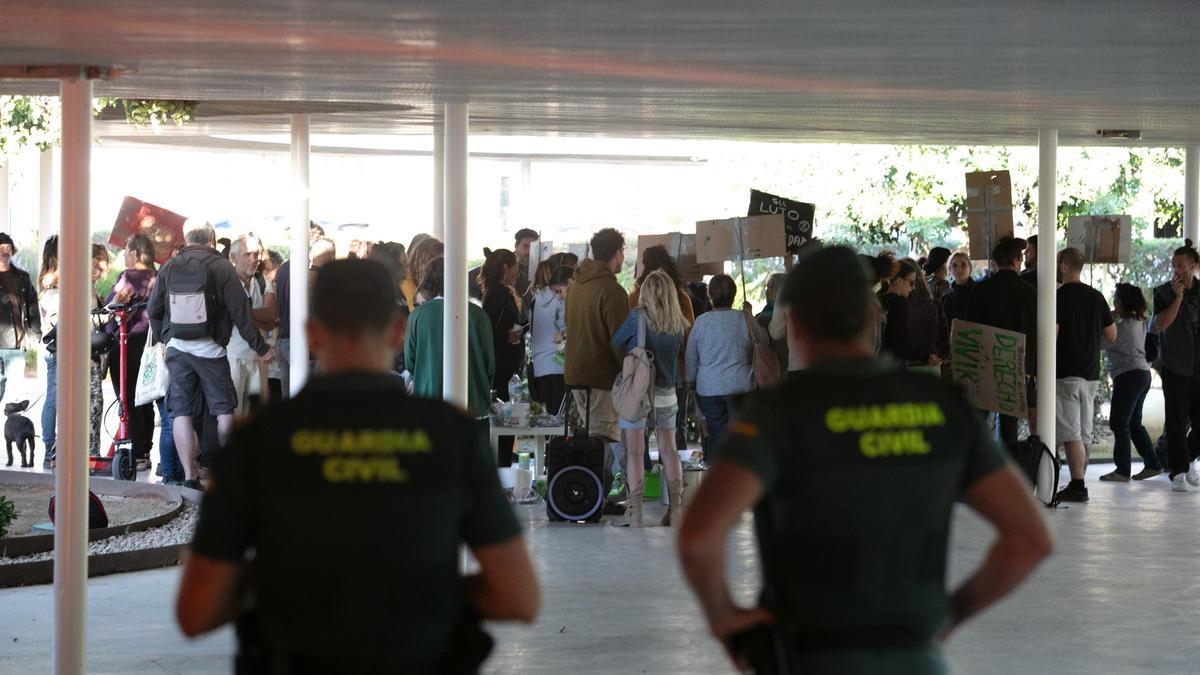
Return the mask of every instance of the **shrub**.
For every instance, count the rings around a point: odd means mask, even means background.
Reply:
[[[18,515],[16,509],[15,504],[5,496],[0,495],[0,538],[6,537],[8,533],[8,528]]]

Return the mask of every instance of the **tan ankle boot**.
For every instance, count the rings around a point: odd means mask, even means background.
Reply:
[[[677,525],[681,516],[683,488],[682,481],[668,481],[667,484],[669,507],[660,524],[665,527],[669,527],[675,524]]]
[[[625,504],[625,514],[620,518],[611,522],[611,525],[615,527],[631,527],[640,528],[644,527],[643,522],[643,486],[636,489],[630,489],[629,497]]]

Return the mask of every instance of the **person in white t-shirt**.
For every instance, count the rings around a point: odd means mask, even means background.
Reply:
[[[272,282],[259,273],[260,264],[266,256],[266,251],[257,235],[250,233],[234,239],[231,245],[229,258],[242,285],[251,301],[251,312],[256,326],[265,339],[269,330],[274,327],[278,311],[276,295]],[[237,396],[236,416],[244,416],[250,412],[250,396],[263,397],[268,390],[265,366],[256,353],[242,337],[234,331],[226,348],[232,377]]]

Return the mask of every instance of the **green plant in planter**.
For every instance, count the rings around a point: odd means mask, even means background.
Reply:
[[[15,504],[5,496],[0,495],[0,538],[6,537],[8,533],[8,528],[18,515],[16,509]]]

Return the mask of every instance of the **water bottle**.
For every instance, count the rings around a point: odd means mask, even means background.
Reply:
[[[514,374],[508,384],[509,400],[514,403],[523,401],[522,386],[522,381],[518,374]]]

